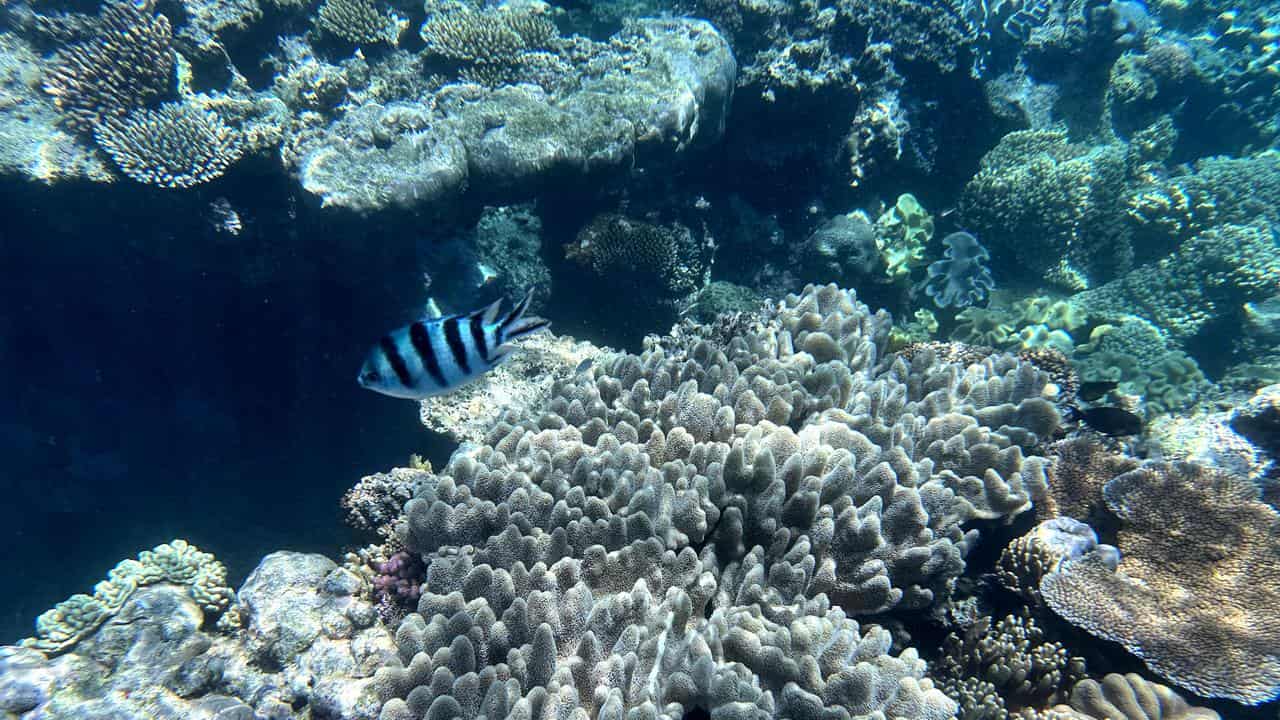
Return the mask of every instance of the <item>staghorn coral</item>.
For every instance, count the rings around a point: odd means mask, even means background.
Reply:
[[[1230,698],[1249,705],[1265,702],[1280,693],[1280,624],[1276,610],[1280,600],[1280,548],[1274,540],[1280,531],[1280,514],[1257,499],[1257,489],[1247,479],[1188,463],[1153,463],[1115,477],[1103,488],[1106,505],[1122,522],[1117,541],[1122,560],[1114,569],[1094,552],[1069,562],[1043,579],[1039,588],[1046,603],[1065,619],[1097,636],[1120,643],[1144,661],[1153,671],[1202,696]]]
[[[955,232],[946,236],[942,242],[946,247],[944,259],[933,262],[927,267],[928,277],[925,282],[925,291],[938,307],[967,307],[982,301],[994,287],[994,282],[985,264],[990,255],[973,236],[966,232]],[[1023,348],[1031,347],[1024,341]]]
[[[467,10],[439,13],[427,19],[419,31],[428,53],[459,63],[469,64],[508,65],[518,63],[522,52],[549,49],[558,34],[554,24],[547,18],[526,8],[518,10],[508,9]]]
[[[164,103],[157,110],[139,109],[120,120],[109,120],[95,127],[95,137],[99,146],[110,156],[125,174],[137,182],[169,188],[186,188],[212,180],[222,175],[243,153],[243,144],[239,132],[229,126],[214,112],[190,103]]]
[[[409,23],[393,13],[388,13],[378,7],[374,0],[325,0],[318,10],[315,22],[317,27],[333,35],[356,44],[371,44],[384,42],[393,46],[397,45],[401,34]]]
[[[21,645],[49,654],[61,653],[70,649],[123,607],[138,587],[161,583],[168,583],[185,586],[190,597],[207,612],[219,612],[226,608],[232,597],[232,590],[226,586],[226,568],[210,554],[202,552],[185,541],[178,539],[140,553],[137,559],[125,559],[109,572],[107,580],[97,584],[92,595],[77,594],[37,618],[35,636],[22,641]]]
[[[943,656],[931,669],[941,689],[960,703],[959,717],[969,720],[1020,717],[1021,710],[1042,708],[1066,698],[1067,691],[1084,673],[1084,660],[1070,655],[1061,643],[1048,641],[1038,623],[1026,616],[1009,615],[997,621],[990,617],[982,617],[961,631],[949,634],[943,641]]]
[[[513,407],[480,444],[464,446],[441,472],[423,480],[398,526],[398,538],[429,567],[422,599],[397,630],[401,666],[380,671],[384,720],[417,717],[566,713],[581,706],[590,716],[623,717],[629,710],[666,718],[700,708],[718,717],[840,717],[949,718],[956,706],[931,687],[913,650],[893,656],[887,631],[856,623],[844,613],[925,607],[947,594],[978,534],[960,525],[974,519],[1010,519],[1044,491],[1044,463],[1033,450],[1058,427],[1056,412],[1040,397],[1048,379],[1031,365],[1006,355],[987,356],[966,367],[947,364],[926,346],[907,359],[881,356],[890,328],[886,314],[873,315],[846,290],[814,286],[725,333],[689,323],[679,337],[648,340],[643,355],[602,355],[588,370],[558,381],[543,408]]]
[[[172,34],[169,22],[165,16],[153,13],[149,2],[137,3],[122,0],[105,5],[97,21],[96,33],[92,39],[65,49],[55,57],[44,78],[44,90],[53,97],[68,127],[81,132],[90,132],[106,119],[122,117],[171,91],[174,81],[175,54],[172,47]]]

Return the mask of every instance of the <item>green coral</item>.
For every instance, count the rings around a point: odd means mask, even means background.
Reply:
[[[904,278],[923,262],[925,247],[934,235],[934,224],[932,216],[927,212],[914,196],[908,193],[900,195],[892,208],[883,213],[876,221],[876,243],[885,261],[889,277],[895,279]]]
[[[1074,342],[1070,335],[1061,329],[1052,329],[1044,324],[1026,325],[1018,331],[1018,348],[1024,350],[1039,348],[1052,348],[1070,356],[1074,351]]]
[[[37,619],[35,636],[21,641],[22,646],[52,654],[66,651],[108,619],[116,614],[138,587],[161,583],[185,585],[192,598],[208,612],[220,612],[227,607],[235,593],[226,585],[226,568],[210,554],[202,551],[183,540],[177,539],[140,553],[136,559],[126,559],[115,566],[108,574],[108,579],[95,585],[93,595],[77,594],[44,613]]]

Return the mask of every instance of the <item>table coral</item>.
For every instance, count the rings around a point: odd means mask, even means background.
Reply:
[[[1120,643],[1143,660],[1153,671],[1202,696],[1230,698],[1248,704],[1263,703],[1280,693],[1280,622],[1276,616],[1280,597],[1280,549],[1274,540],[1280,531],[1280,514],[1257,500],[1257,490],[1247,479],[1186,463],[1155,463],[1122,474],[1108,482],[1103,491],[1108,507],[1122,522],[1117,543],[1123,558],[1114,570],[1092,553],[1069,563],[1043,579],[1040,590],[1047,604],[1067,620],[1097,636]]]

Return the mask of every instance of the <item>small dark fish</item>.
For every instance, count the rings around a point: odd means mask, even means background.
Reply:
[[[1082,399],[1088,401],[1093,401],[1097,400],[1118,387],[1118,381],[1102,380],[1099,381],[1086,381],[1081,383],[1077,392],[1077,396]]]
[[[1105,435],[1114,437],[1136,435],[1142,432],[1144,425],[1143,419],[1133,413],[1118,407],[1105,406],[1083,409],[1072,407],[1067,408],[1067,420],[1080,420],[1094,430]]]
[[[593,358],[586,358],[578,364],[575,370],[575,375],[584,373],[592,367],[593,363]]]

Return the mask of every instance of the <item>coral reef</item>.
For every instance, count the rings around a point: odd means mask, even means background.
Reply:
[[[925,291],[938,307],[967,307],[982,301],[994,287],[994,282],[985,264],[990,255],[971,234],[964,232],[954,232],[945,237],[942,242],[946,247],[944,259],[932,263],[927,267],[928,277],[925,283]],[[1023,348],[1033,346],[1024,341]]]
[[[1247,301],[1264,299],[1275,294],[1280,287],[1280,251],[1273,240],[1271,228],[1265,226],[1222,224],[1197,234],[1168,256],[1152,264],[1143,266],[1105,285],[1076,295],[1073,299],[1091,314],[1106,318],[1135,314],[1147,319],[1176,339],[1184,339],[1197,334],[1209,321],[1230,322],[1234,317],[1239,323],[1240,308]]]
[[[380,10],[373,0],[325,0],[321,5],[316,17],[316,26],[326,31],[353,43],[368,44],[383,42],[393,45],[398,44],[399,38],[408,23],[397,16]]]
[[[109,155],[126,175],[138,182],[170,188],[183,188],[206,182],[219,176],[240,157],[243,147],[238,133],[223,122],[214,112],[186,103],[165,103],[156,110],[137,109],[121,120],[109,120],[98,124],[94,134],[99,146]]]
[[[1084,673],[1083,659],[1072,657],[1060,643],[1047,641],[1040,626],[1032,618],[1010,615],[998,620],[983,616],[961,633],[953,632],[945,639],[942,659],[930,670],[940,679],[939,687],[960,703],[960,718],[1020,717],[1022,708],[1040,709],[1065,699],[1068,691]]]
[[[152,12],[151,3],[135,3],[121,0],[106,4],[96,22],[94,36],[85,42],[68,47],[55,58],[44,79],[44,89],[53,99],[68,126],[82,132],[90,132],[107,118],[120,117],[171,91],[174,83],[175,55],[172,45],[172,31],[167,17]]]
[[[1275,610],[1280,577],[1280,550],[1274,540],[1280,529],[1280,514],[1257,500],[1257,488],[1246,479],[1186,463],[1150,464],[1115,477],[1103,487],[1107,506],[1121,521],[1117,544],[1122,558],[1115,568],[1094,553],[1066,563],[1043,579],[1039,589],[1046,603],[1067,620],[1100,637],[1121,643],[1160,675],[1203,696],[1230,698],[1249,705],[1264,702],[1280,694],[1280,627]]]
[[[582,43],[580,62],[594,68],[571,87],[550,93],[536,85],[504,85],[490,91],[468,84],[448,84],[421,101],[393,100],[364,102],[343,110],[333,119],[287,137],[285,157],[307,190],[319,196],[324,204],[368,212],[392,205],[415,206],[457,198],[467,187],[479,187],[490,193],[512,188],[524,193],[544,179],[594,175],[630,167],[642,151],[646,157],[667,156],[716,139],[723,131],[737,65],[722,38],[705,22],[686,20],[638,20],[604,44]]]
[[[143,587],[131,594],[116,616],[89,632],[71,652],[50,659],[30,648],[0,649],[0,709],[55,720],[111,717],[120,720],[326,717],[375,720],[379,711],[372,673],[392,660],[396,647],[372,605],[360,598],[364,581],[320,555],[280,552],[265,557],[240,589],[230,612],[243,624],[236,633],[201,631],[205,615],[199,602],[182,587],[165,581]]]
[[[1011,519],[1044,492],[1044,463],[1034,449],[1057,428],[1057,414],[1040,396],[1048,379],[1033,366],[1001,354],[967,367],[946,364],[931,349],[880,364],[889,318],[872,314],[848,292],[829,286],[808,288],[719,341],[693,332],[668,346],[651,340],[643,354],[599,357],[589,371],[557,383],[546,406],[510,414],[490,430],[483,444],[461,449],[442,472],[422,481],[399,526],[399,542],[428,561],[426,592],[397,630],[402,668],[379,673],[388,698],[383,718],[411,717],[480,703],[499,716],[521,706],[552,711],[581,707],[608,717],[634,708],[674,715],[699,707],[716,714],[734,706],[747,716],[808,714],[823,705],[845,717],[882,711],[887,717],[949,717],[955,706],[925,680],[913,651],[891,656],[887,631],[853,622],[844,613],[925,607],[946,595],[978,533],[959,526],[970,519]]]
[[[1108,280],[1128,270],[1134,253],[1125,229],[1124,192],[1128,175],[1126,149],[1120,145],[1084,145],[1070,142],[1062,131],[1027,130],[1008,133],[982,160],[980,170],[963,190],[958,208],[965,225],[973,229],[993,252],[1047,278],[1062,259],[1093,283]]]
[[[120,613],[138,588],[161,583],[183,586],[193,601],[205,611],[215,613],[224,610],[229,603],[232,592],[226,585],[226,568],[210,554],[202,552],[181,538],[140,553],[137,559],[123,560],[109,572],[107,580],[97,584],[92,595],[77,594],[37,618],[35,636],[22,641],[21,646],[52,654],[68,651],[104,623]]]

